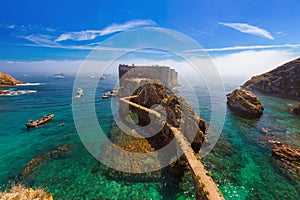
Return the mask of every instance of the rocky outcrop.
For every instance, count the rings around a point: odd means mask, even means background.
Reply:
[[[52,158],[56,159],[62,157],[64,157],[64,154],[69,150],[71,146],[69,145],[64,145],[59,147],[55,150],[54,151],[45,153],[34,158],[29,162],[25,168],[22,173],[22,176],[27,176],[31,174],[33,170],[43,162],[47,160],[48,159]]]
[[[297,115],[300,115],[300,103],[297,104],[293,107],[292,112],[293,113]]]
[[[248,91],[240,89],[237,89],[232,92],[233,93],[227,94],[227,104],[231,111],[238,116],[249,119],[252,119],[259,118],[263,113],[264,108],[261,102],[258,97],[255,96],[255,95]]]
[[[44,189],[38,189],[26,188],[22,185],[14,185],[10,191],[0,192],[0,199],[3,200],[51,200],[53,199],[53,195],[48,193],[46,193]]]
[[[17,80],[11,76],[7,74],[0,72],[0,86],[15,86],[17,84],[22,84],[25,83]]]
[[[300,58],[299,58],[280,66],[273,70],[268,72],[261,75],[255,76],[246,82],[242,87],[249,90],[259,91],[261,92],[284,97],[289,98],[300,98]]]
[[[276,141],[269,141],[273,146],[272,155],[276,160],[277,165],[285,172],[287,173],[294,178],[298,179],[299,182],[300,180],[300,150],[292,147],[280,142]]]
[[[127,106],[121,100],[119,103],[119,114],[123,125],[130,128],[126,131],[125,129],[121,130],[118,126],[114,125],[110,132],[110,140],[116,145],[126,151],[124,151],[115,153],[112,147],[103,150],[104,154],[100,156],[113,166],[123,165],[121,166],[135,173],[142,173],[145,166],[140,166],[138,162],[132,161],[127,163],[124,160],[130,160],[131,158],[130,152],[141,153],[149,153],[156,151],[168,145],[174,138],[172,127],[180,128],[185,137],[190,144],[196,154],[199,150],[205,138],[205,131],[206,129],[204,120],[197,115],[195,113],[192,107],[180,96],[173,94],[169,94],[164,86],[157,81],[153,80],[148,80],[148,84],[145,79],[133,79],[129,81],[131,86],[136,80],[139,87],[127,98],[124,96],[121,97],[127,99],[141,107]],[[159,170],[161,161],[172,160],[177,153],[176,146],[166,151],[161,151],[158,155],[153,154],[145,155],[144,161],[145,160],[155,168]],[[160,119],[152,116],[147,109],[151,108],[162,115]],[[132,124],[127,122],[129,117],[137,119],[132,120],[136,123],[138,127],[132,127]],[[141,80],[145,84],[141,86],[140,85]],[[121,88],[121,94],[126,94]],[[143,154],[139,158],[143,160]],[[120,163],[119,160],[123,160],[124,161]],[[127,86],[124,90],[128,90]],[[146,134],[153,133],[150,135]]]
[[[145,107],[150,108],[154,105],[158,104],[162,106],[161,110],[166,112],[165,114],[166,120],[171,126],[176,127],[181,129],[187,139],[191,144],[194,151],[198,153],[205,138],[205,131],[206,129],[204,120],[199,117],[194,111],[192,107],[180,96],[175,94],[168,94],[164,86],[159,83],[155,82],[151,82],[141,87],[133,94],[138,96],[137,97],[130,99],[134,102]],[[173,139],[173,135],[169,129],[169,126],[165,126],[160,134],[154,136],[147,139],[158,149],[164,146]],[[142,110],[138,109],[139,123],[142,125],[146,125],[150,122],[150,118],[148,113]],[[160,141],[166,141],[164,143]]]

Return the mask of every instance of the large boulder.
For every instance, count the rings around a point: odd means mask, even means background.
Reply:
[[[297,104],[293,107],[292,112],[297,115],[300,115],[300,103]]]
[[[263,113],[264,108],[259,98],[250,92],[245,90],[239,89],[237,89],[232,92],[233,93],[227,94],[227,104],[231,111],[238,116],[249,119],[252,119],[259,118]]]
[[[20,81],[19,81],[14,78],[11,76],[7,74],[0,72],[0,86],[15,86],[16,84],[20,84],[25,83]]]
[[[261,92],[272,95],[281,96],[287,98],[300,98],[300,58],[299,58],[280,66],[275,69],[261,75],[258,75],[253,77],[245,83],[242,87],[248,90],[260,91]]]

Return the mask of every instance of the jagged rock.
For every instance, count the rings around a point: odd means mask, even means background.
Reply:
[[[298,179],[299,182],[300,178],[300,150],[292,147],[281,142],[275,141],[269,141],[273,146],[272,155],[276,160],[279,167],[284,171],[294,178]]]
[[[64,153],[68,151],[70,149],[71,145],[64,145],[59,147],[55,150],[54,151],[45,153],[38,156],[34,158],[29,162],[25,168],[22,173],[22,176],[26,176],[30,175],[33,170],[39,165],[46,160],[52,158],[56,159],[62,157]]]
[[[255,96],[255,95],[248,91],[240,89],[237,89],[232,92],[233,93],[227,94],[227,104],[231,111],[235,114],[241,117],[252,119],[259,118],[263,113],[264,108],[258,97]]]
[[[45,190],[40,188],[36,189],[28,188],[26,188],[22,185],[14,185],[10,191],[8,191],[0,192],[0,199],[3,200],[44,200],[53,200],[53,195],[45,192]]]
[[[300,98],[300,58],[299,58],[280,66],[273,70],[268,72],[261,75],[255,76],[246,82],[242,87],[249,90],[259,91],[261,92],[284,97],[295,98]]]
[[[15,86],[16,84],[20,84],[25,83],[20,81],[19,81],[14,78],[11,76],[7,74],[0,72],[0,86]]]
[[[205,137],[205,129],[206,129],[204,120],[199,117],[194,111],[193,109],[181,96],[173,94],[168,94],[164,86],[158,82],[151,82],[146,84],[140,88],[133,94],[138,96],[131,100],[134,102],[145,107],[149,108],[155,104],[161,105],[166,112],[166,120],[169,124],[173,126],[181,129],[187,139],[191,144],[194,151],[198,153],[203,142]],[[173,134],[168,126],[164,126],[164,127],[161,133],[149,138],[150,143],[154,145],[155,149],[159,149],[169,143],[173,138]],[[149,114],[147,112],[138,109],[139,123],[142,122],[142,125],[147,125],[150,120]]]
[[[297,104],[293,107],[292,112],[297,115],[300,115],[300,103]]]

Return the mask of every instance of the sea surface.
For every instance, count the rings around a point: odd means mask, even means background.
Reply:
[[[33,75],[26,77],[15,77],[21,80],[34,84],[24,85],[5,89],[13,90],[32,91],[21,95],[9,96],[0,96],[0,180],[1,190],[5,189],[15,182],[25,183],[27,187],[41,187],[53,194],[55,199],[195,199],[191,174],[187,172],[180,178],[168,173],[162,173],[161,177],[152,179],[142,178],[135,180],[110,176],[111,170],[100,164],[83,146],[75,128],[72,111],[72,102],[74,98],[73,87],[74,77],[66,75],[64,79],[55,79],[51,76],[39,75]],[[225,198],[241,200],[246,199],[287,199],[291,200],[300,199],[299,188],[300,183],[292,179],[278,168],[271,155],[271,148],[267,140],[279,140],[300,149],[300,117],[290,113],[290,109],[296,101],[262,95],[258,95],[265,107],[264,115],[258,120],[247,120],[235,117],[228,110],[222,134],[215,148],[202,160],[221,190]],[[100,125],[105,133],[109,132],[113,119],[110,99],[101,99],[102,92],[115,88],[116,76],[108,75],[105,80],[100,80],[95,99],[95,109]],[[71,144],[71,149],[65,156],[57,158],[50,158],[41,163],[28,178],[23,179],[19,177],[29,161],[36,156],[53,151],[58,147],[66,144]],[[206,120],[210,120],[210,99],[207,91],[198,85],[193,88],[198,97],[201,116]],[[34,129],[28,130],[24,125],[30,119],[36,119],[53,112],[56,116],[48,123]],[[227,93],[238,87],[245,81],[237,78],[228,78],[224,80]],[[83,104],[91,103],[89,91],[84,88],[84,95],[78,101]],[[272,134],[265,134],[261,129],[268,129]],[[184,85],[178,92],[184,96]],[[220,100],[219,104],[226,104],[225,98]],[[86,131],[93,133],[93,126]],[[63,122],[65,126],[56,126]],[[88,121],[90,116],[83,116]]]

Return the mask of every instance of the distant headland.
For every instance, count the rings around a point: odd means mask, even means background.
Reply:
[[[7,87],[16,86],[18,84],[25,84],[24,82],[17,80],[13,77],[10,75],[0,72],[0,87]],[[15,91],[1,90],[0,88],[0,95],[2,96],[6,96],[22,94],[24,92],[19,91]]]
[[[0,72],[0,86],[16,86],[18,84],[24,84],[24,82],[17,80],[13,77],[11,75]]]

